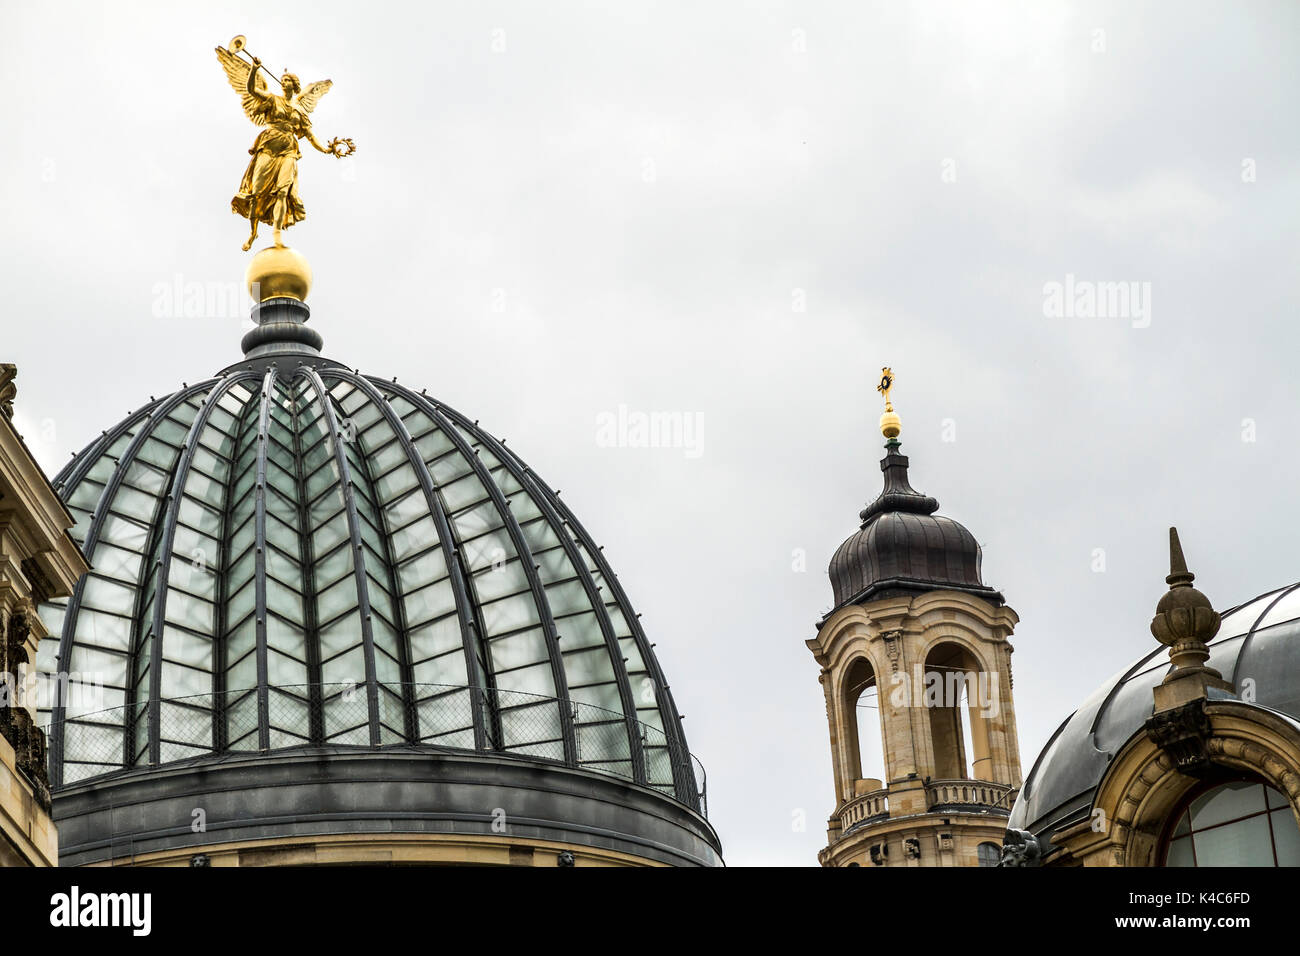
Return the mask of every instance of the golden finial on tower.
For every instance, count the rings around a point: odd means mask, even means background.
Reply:
[[[880,428],[883,436],[889,440],[896,440],[901,432],[901,421],[899,417],[894,411],[890,397],[890,392],[896,380],[891,368],[883,367],[881,374],[880,382],[876,389],[885,399],[885,410],[880,419]]]

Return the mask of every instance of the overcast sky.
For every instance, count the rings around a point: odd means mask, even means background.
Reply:
[[[239,32],[270,68],[335,82],[313,117],[321,137],[351,136],[359,152],[346,162],[306,151],[299,172],[308,217],[286,236],[314,265],[313,321],[333,359],[419,387],[480,420],[558,488],[606,551],[651,635],[708,776],[711,816],[730,864],[814,864],[834,797],[819,669],[804,644],[832,599],[824,567],[880,486],[877,372],[890,364],[913,482],[984,543],[984,575],[1017,611],[1015,692],[1025,773],[1055,726],[1100,682],[1155,645],[1147,628],[1167,572],[1167,526],[1177,524],[1197,583],[1221,609],[1300,577],[1297,418],[1300,7],[1292,3],[788,3],[520,3],[205,3],[203,14],[177,4],[5,4],[0,59],[7,90],[0,164],[0,276],[6,300],[1,360],[19,363],[18,425],[49,472],[129,410],[239,359],[240,317],[159,313],[160,289],[180,283],[218,291],[242,279],[244,226],[229,210],[254,135],[212,52]],[[680,414],[700,430],[684,448],[609,447],[597,423],[619,411]],[[1125,315],[1049,314],[1052,283],[1137,283]]]

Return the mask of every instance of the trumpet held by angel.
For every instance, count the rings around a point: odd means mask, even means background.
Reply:
[[[304,139],[320,152],[342,158],[356,151],[351,139],[337,138],[323,143],[313,131],[309,116],[333,83],[327,79],[302,86],[296,75],[287,72],[279,79],[280,93],[271,92],[263,75],[265,69],[258,58],[239,56],[243,49],[243,37],[236,37],[228,48],[217,47],[216,52],[232,88],[240,95],[244,112],[255,125],[264,127],[249,150],[251,157],[231,206],[232,212],[249,220],[250,234],[242,249],[248,251],[256,239],[260,222],[272,226],[276,245],[281,246],[281,231],[304,219],[306,214],[298,189],[299,140]]]

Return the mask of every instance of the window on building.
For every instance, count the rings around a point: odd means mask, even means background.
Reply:
[[[1267,866],[1300,866],[1300,832],[1287,799],[1275,789],[1257,781],[1238,781],[1217,786],[1192,797],[1180,811],[1167,848],[1166,867]]]
[[[979,867],[996,867],[1000,860],[1001,849],[997,844],[990,842],[986,842],[978,845],[977,849],[978,863]]]

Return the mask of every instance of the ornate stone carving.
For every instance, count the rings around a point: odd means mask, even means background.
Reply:
[[[0,414],[7,418],[12,419],[16,394],[16,386],[15,381],[17,374],[17,369],[14,364],[0,363]]]
[[[893,674],[898,672],[901,653],[902,630],[892,630],[881,633]]]
[[[1009,828],[1006,833],[998,867],[1034,867],[1040,865],[1042,856],[1042,847],[1036,836],[1028,831]]]
[[[11,613],[6,624],[2,649],[4,669],[0,676],[5,681],[4,696],[0,703],[0,732],[14,748],[16,766],[32,785],[37,802],[47,811],[50,807],[50,796],[46,760],[46,739],[18,698],[22,669],[30,663],[26,645],[31,629],[31,609],[21,605]]]
[[[557,867],[576,867],[576,860],[574,854],[570,851],[565,850],[560,852],[557,856]]]
[[[1209,720],[1204,711],[1205,699],[1198,699],[1176,708],[1155,714],[1145,722],[1145,730],[1149,738],[1172,759],[1175,767],[1179,772],[1191,776],[1200,776],[1208,770],[1212,762],[1208,746],[1212,733]]]

